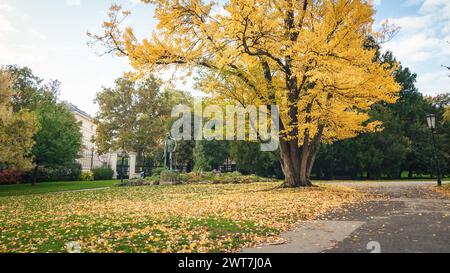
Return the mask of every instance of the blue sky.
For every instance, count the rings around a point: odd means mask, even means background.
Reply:
[[[153,10],[151,6],[140,3],[136,0],[0,0],[0,65],[15,64],[31,67],[36,74],[46,79],[59,79],[62,83],[61,98],[72,102],[93,115],[97,109],[93,102],[96,92],[100,91],[102,86],[111,86],[115,78],[121,76],[124,71],[130,70],[127,60],[109,56],[98,57],[91,48],[87,47],[87,31],[98,32],[111,3],[117,3],[134,12],[126,23],[136,28],[139,37],[149,34],[154,27]],[[418,74],[418,88],[425,94],[436,94],[450,91],[450,79],[446,70],[441,65],[450,65],[450,26],[450,0],[374,0],[377,11],[376,18],[378,23],[387,19],[401,28],[400,33],[391,41],[383,45],[386,50],[392,50],[400,61]],[[195,92],[189,83],[185,85],[179,83],[177,87]]]

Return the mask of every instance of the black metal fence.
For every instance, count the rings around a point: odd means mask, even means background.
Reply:
[[[117,171],[117,178],[120,179],[129,179],[130,175],[129,168],[130,170],[129,159],[130,158],[124,157],[125,158],[119,157],[117,161],[116,169]]]

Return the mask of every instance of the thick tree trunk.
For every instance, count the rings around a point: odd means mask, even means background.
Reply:
[[[313,186],[310,180],[310,174],[312,167],[309,165],[314,162],[308,162],[308,155],[309,149],[302,147],[301,150],[298,146],[297,141],[281,141],[280,145],[281,151],[281,163],[283,171],[285,175],[285,181],[282,187],[287,187],[291,188],[298,187],[309,187]]]
[[[282,169],[285,175],[285,183],[281,186],[286,187],[309,187],[313,186],[310,178],[312,171],[320,146],[322,139],[323,133],[325,126],[319,126],[317,134],[310,140],[308,132],[305,132],[305,136],[303,142],[303,144],[300,148],[296,139],[287,141],[288,140],[280,140],[281,160]]]

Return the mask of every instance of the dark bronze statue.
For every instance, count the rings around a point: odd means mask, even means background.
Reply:
[[[176,169],[175,157],[175,153],[177,148],[177,144],[175,139],[172,138],[170,134],[168,134],[165,142],[164,149],[164,167],[172,171]]]

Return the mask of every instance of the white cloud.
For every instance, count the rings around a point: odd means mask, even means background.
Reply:
[[[373,4],[373,5],[377,6],[381,5],[381,0],[371,0]]]
[[[388,43],[384,48],[394,52],[397,57],[401,60],[409,64],[414,64],[414,63],[430,61],[437,56],[447,55],[445,50],[442,49],[446,46],[443,42],[443,40],[438,38],[432,34],[423,32],[419,32],[405,36],[398,40],[394,42]]]
[[[11,14],[14,10],[14,8],[10,5],[5,3],[1,3],[0,6],[0,38],[1,38],[14,31],[15,31],[15,27],[13,25],[12,20],[11,18],[10,20]]]
[[[401,28],[402,32],[412,32],[423,31],[423,30],[433,26],[433,19],[431,15],[425,15],[423,16],[408,16],[397,18],[395,18],[389,19],[390,23],[391,23]]]
[[[428,73],[418,74],[418,80],[417,86],[423,93],[427,94],[431,94],[444,93],[449,92],[450,80],[448,70],[443,69],[437,72],[432,72]]]
[[[450,84],[450,80],[445,73],[441,66],[445,64],[450,65],[450,44],[447,43],[450,37],[450,1],[446,0],[405,0],[403,5],[412,8],[417,7],[417,13],[413,15],[402,16],[402,17],[389,18],[389,22],[401,28],[399,35],[391,41],[384,45],[384,49],[393,51],[395,55],[402,63],[418,73],[418,81],[417,85],[423,93],[449,92]]]
[[[1,14],[0,15],[0,37],[1,37],[15,30],[15,29],[9,19]]]
[[[0,3],[0,12],[2,11],[10,13],[14,11],[14,8],[10,5],[6,3]]]
[[[81,5],[81,0],[66,0],[66,3],[67,5],[72,7],[73,6],[77,6]]]

